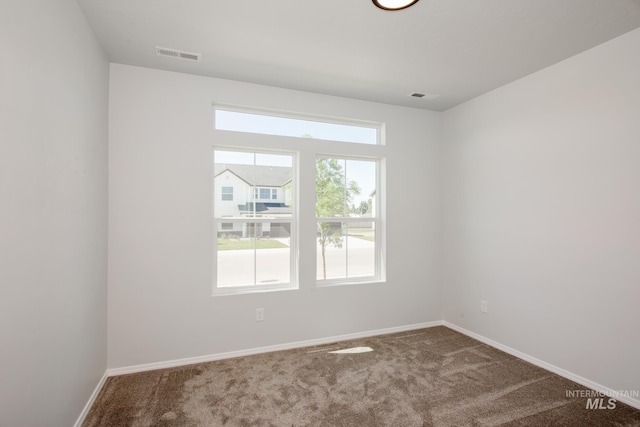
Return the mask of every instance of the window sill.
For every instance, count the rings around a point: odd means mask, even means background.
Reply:
[[[369,278],[363,278],[360,280],[355,279],[346,281],[344,280],[337,280],[317,281],[315,287],[318,288],[329,288],[346,286],[359,285],[372,285],[379,284],[383,285],[388,283],[385,279]]]
[[[274,287],[239,287],[217,288],[213,290],[212,297],[228,296],[249,294],[264,293],[287,291],[294,291],[299,290],[299,287],[294,285],[286,285],[288,286]]]

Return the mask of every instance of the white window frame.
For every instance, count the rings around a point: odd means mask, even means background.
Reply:
[[[372,222],[375,231],[374,246],[374,253],[375,271],[373,276],[368,276],[327,279],[320,279],[316,277],[316,283],[317,287],[342,285],[366,283],[375,283],[385,281],[385,270],[383,253],[384,249],[383,243],[384,227],[380,213],[380,203],[375,203],[373,217],[348,217],[344,216],[340,217],[336,216],[332,217],[315,217],[316,228],[320,222],[337,222],[349,224],[365,222]],[[329,158],[341,160],[368,161],[375,162],[376,178],[376,198],[381,191],[383,163],[384,159],[353,156],[349,156],[334,154],[318,154],[316,158]],[[348,262],[346,266],[348,276]]]
[[[213,244],[214,256],[213,296],[308,288],[328,289],[336,286],[381,283],[386,283],[386,164],[387,152],[384,123],[357,119],[347,119],[245,107],[233,106],[226,104],[214,104],[212,113],[214,138],[213,150],[260,152],[294,155],[294,170],[292,195],[294,202],[291,230],[291,287],[271,289],[267,286],[262,286],[258,289],[223,288],[222,292],[216,289],[217,254],[215,241]],[[375,254],[376,272],[373,277],[360,278],[317,280],[317,219],[315,213],[315,163],[317,156],[330,157],[345,159],[377,161],[376,186],[375,218],[369,219],[375,221]],[[377,131],[377,144],[372,144],[311,138],[304,136],[297,137],[219,129],[215,128],[215,110],[232,111],[253,114],[332,123],[360,127],[375,127]],[[362,222],[361,218],[349,219],[345,222],[357,221]],[[258,218],[252,218],[250,222],[258,222]],[[217,236],[216,229],[213,236]]]
[[[232,295],[247,293],[254,293],[298,289],[297,262],[297,220],[296,199],[294,195],[291,218],[264,218],[257,214],[253,217],[235,217],[225,216],[215,217],[215,206],[212,205],[213,229],[213,264],[214,268],[213,281],[213,296]],[[286,283],[268,284],[257,284],[242,286],[219,287],[217,283],[217,262],[218,258],[217,241],[219,232],[224,232],[229,230],[222,230],[222,223],[242,224],[289,223],[291,232],[290,236],[289,259],[290,268],[289,275],[290,281]],[[292,194],[296,194],[297,188],[296,184],[297,178],[297,152],[287,152],[265,149],[251,149],[220,145],[213,145],[212,150],[212,167],[215,163],[215,150],[265,154],[287,155],[292,157]],[[257,263],[256,250],[254,247],[254,270]],[[253,186],[254,194],[259,187]],[[212,184],[216,181],[213,173]],[[217,199],[213,197],[214,203]]]
[[[262,116],[297,120],[313,122],[332,125],[339,125],[370,129],[376,130],[376,138],[375,143],[356,142],[344,140],[345,143],[369,146],[385,145],[384,130],[384,125],[381,123],[367,120],[347,119],[336,117],[330,117],[299,113],[293,113],[266,109],[241,107],[225,104],[214,104],[214,129],[216,128],[215,121],[215,110],[227,112],[232,112]],[[255,133],[259,135],[282,136],[287,138],[308,139],[304,136],[296,137],[274,134],[269,134]],[[226,132],[243,132],[236,130],[226,130]],[[335,139],[327,141],[335,142],[340,140]]]

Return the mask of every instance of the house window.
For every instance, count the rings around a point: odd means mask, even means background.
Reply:
[[[266,200],[277,199],[277,189],[261,188],[255,188],[254,191],[254,198],[257,200]]]
[[[270,189],[266,188],[261,188],[259,189],[260,193],[260,199],[269,199],[270,197]]]
[[[221,200],[224,201],[233,201],[233,187],[226,186],[222,186],[224,187],[221,187]]]
[[[317,280],[319,284],[325,284],[380,280],[381,275],[379,228],[379,220],[375,207],[374,199],[378,190],[378,160],[317,156],[316,161],[316,217],[317,239]]]
[[[276,209],[263,203],[254,203],[256,192],[263,198],[269,199],[272,189],[259,187],[263,182],[293,189],[295,184],[294,179],[294,154],[289,154],[262,152],[254,152],[214,149],[214,191],[219,191],[224,196],[225,184],[232,180],[236,191],[236,199],[233,205],[215,203],[219,198],[215,196],[213,209],[217,240],[216,251],[216,279],[215,288],[218,293],[234,293],[248,291],[288,288],[295,286],[293,256],[296,252],[292,245],[295,241],[292,235],[294,228],[293,205],[291,198],[287,199]],[[220,233],[232,229],[233,233]]]

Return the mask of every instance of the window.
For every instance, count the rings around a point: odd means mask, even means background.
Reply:
[[[261,188],[255,188],[254,191],[254,198],[257,200],[266,200],[277,199],[277,189]]]
[[[221,188],[221,200],[226,201],[233,201],[233,187],[230,187],[226,186]]]
[[[292,271],[294,264],[291,258],[295,252],[291,248],[294,219],[292,214],[293,204],[292,198],[294,182],[294,155],[257,152],[214,150],[214,191],[220,192],[222,198],[215,196],[214,200],[224,200],[225,189],[235,188],[235,204],[214,203],[214,221],[217,232],[216,269],[216,290],[222,293],[227,291],[271,289],[291,287],[293,282]],[[256,192],[263,198],[269,199],[271,195],[271,188],[257,188],[265,179],[271,186],[275,183],[290,190],[285,192],[290,197],[277,205],[254,202]],[[230,182],[234,182],[234,187],[226,186]]]
[[[270,189],[260,188],[260,199],[269,199],[270,197]]]
[[[379,241],[377,237],[378,219],[375,209],[375,200],[377,189],[378,161],[373,160],[319,156],[316,160],[316,208],[317,242],[317,283],[327,283],[373,280],[380,280],[379,248]]]
[[[384,169],[386,148],[383,143],[382,124],[368,122],[304,117],[293,118],[279,113],[268,113],[215,106],[214,111],[214,199],[213,206],[215,247],[214,294],[232,294],[297,288],[301,286],[330,286],[385,281],[384,250]]]
[[[238,111],[231,107],[216,107],[215,112],[215,129],[271,135],[298,137],[310,137],[318,139],[366,144],[380,144],[379,131],[380,126],[376,123],[354,122],[342,123],[328,119],[306,119],[285,117],[275,112],[252,112]]]

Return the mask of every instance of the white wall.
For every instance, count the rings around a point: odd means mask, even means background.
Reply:
[[[466,103],[444,113],[444,206],[445,232],[443,284],[444,292],[444,319],[595,382],[617,390],[637,390],[640,386],[640,306],[640,54],[640,29]],[[480,298],[489,302],[489,314],[480,314]]]
[[[204,355],[432,321],[441,319],[440,270],[441,222],[439,168],[439,117],[436,113],[242,83],[112,64],[110,96],[109,209],[109,368],[113,368]],[[316,289],[306,280],[299,290],[236,296],[212,297],[212,179],[211,146],[215,142],[212,121],[212,102],[387,122],[388,151],[388,283]],[[311,238],[301,252],[301,277],[314,277],[315,224],[301,232]],[[255,323],[255,308],[265,307],[265,322]],[[304,168],[316,164],[303,144]],[[312,205],[302,215],[314,214]]]
[[[612,41],[442,114],[447,142],[442,171],[440,164],[440,114],[333,97],[117,65],[111,65],[110,238],[109,337],[108,366],[112,368],[432,321],[442,319],[440,290],[441,198],[444,193],[444,319],[614,389],[637,389],[640,382],[639,312],[640,254],[640,119],[640,58],[640,30]],[[24,0],[2,4],[0,11],[0,189],[1,200],[0,279],[0,425],[72,425],[107,366],[106,215],[107,61],[73,0]],[[315,289],[307,282],[297,291],[211,298],[211,144],[215,142],[211,128],[211,102],[383,121],[388,130],[388,284]],[[266,307],[266,322],[254,323],[254,308]],[[489,300],[490,314],[480,315],[479,299]],[[313,273],[311,264],[302,264],[301,270]],[[446,178],[441,193],[440,173]]]
[[[20,0],[0,3],[0,182],[0,426],[72,426],[106,369],[106,224],[108,62],[74,0]]]

